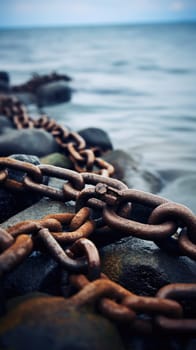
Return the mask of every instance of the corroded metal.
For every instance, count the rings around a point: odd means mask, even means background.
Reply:
[[[22,234],[16,238],[15,242],[0,254],[0,276],[8,272],[14,268],[19,264],[32,252],[33,248],[33,241],[31,237],[27,235],[23,234]]]
[[[14,243],[14,238],[5,230],[1,228],[0,229],[0,251],[3,251],[9,247]]]
[[[0,97],[0,113],[8,117],[13,123],[17,129],[28,128],[34,128],[43,129],[50,133],[54,138],[62,150],[71,160],[76,171],[81,172],[93,170],[93,171],[105,176],[111,176],[114,172],[114,167],[106,161],[98,157],[97,156],[97,149],[92,148],[88,149],[86,146],[86,143],[83,137],[77,133],[69,130],[57,124],[56,120],[52,120],[46,115],[42,115],[39,119],[35,120],[31,118],[28,114],[27,110],[23,104],[18,100],[15,97],[2,95]],[[35,89],[40,83],[37,84],[36,79],[34,80],[28,85],[27,83],[27,89]]]
[[[72,132],[56,123],[47,116],[43,116],[35,121],[29,117],[25,107],[16,99],[12,97],[0,96],[0,112],[8,117],[18,129],[29,127],[42,128],[51,133],[66,155],[70,157],[77,172],[48,165],[35,165],[4,157],[0,158],[0,186],[15,190],[38,192],[45,196],[66,202],[74,199],[76,213],[52,213],[39,220],[30,220],[18,223],[6,229],[0,228],[0,278],[19,264],[35,249],[45,248],[58,263],[61,267],[69,272],[79,274],[70,276],[70,283],[79,291],[66,300],[67,304],[79,308],[87,304],[95,304],[105,316],[118,323],[124,323],[129,326],[131,332],[137,332],[145,334],[156,332],[194,336],[196,332],[196,318],[189,318],[183,316],[183,301],[189,302],[196,299],[196,284],[171,284],[160,289],[154,297],[139,296],[110,280],[100,272],[100,260],[98,252],[94,244],[88,239],[91,234],[100,234],[101,230],[95,229],[101,219],[103,227],[102,231],[110,232],[114,229],[124,234],[155,241],[161,248],[164,244],[167,250],[167,241],[175,242],[179,255],[186,255],[196,261],[196,217],[189,209],[179,204],[174,203],[156,195],[128,188],[120,181],[110,178],[114,171],[112,166],[100,158],[101,152],[95,148],[87,149],[85,141],[79,134]],[[137,204],[148,207],[151,213],[145,223],[130,219],[131,211]],[[63,179],[62,189],[57,189],[42,183],[45,175]],[[22,175],[20,180],[14,180],[9,173],[9,168],[19,171]],[[66,243],[73,245],[66,250],[60,246]],[[145,315],[148,319],[141,319],[140,315]]]
[[[100,259],[99,254],[94,244],[89,240],[85,238],[80,238],[73,244],[71,248],[70,248],[66,251],[69,256],[71,254],[72,257],[76,257],[81,254],[86,256],[88,261],[88,276],[89,280],[95,280],[99,278],[101,273],[100,269]]]
[[[164,316],[160,315],[156,317],[156,323],[159,328],[164,332],[172,334],[183,334],[195,336],[196,334],[196,318],[189,319],[187,318],[171,318]],[[175,284],[167,285],[159,290],[156,296],[167,299],[184,300],[188,301],[192,300],[196,300],[196,284],[187,284],[177,283]]]
[[[62,248],[51,234],[47,228],[42,228],[38,231],[37,236],[40,237],[44,244],[44,245],[48,250],[53,258],[64,268],[68,269],[68,271],[79,271],[83,270],[86,265],[86,261],[84,260],[78,259],[78,260],[70,258]]]

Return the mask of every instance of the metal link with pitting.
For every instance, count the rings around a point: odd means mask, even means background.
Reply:
[[[145,297],[136,295],[110,280],[105,275],[101,274],[99,254],[94,244],[88,238],[93,233],[99,235],[100,229],[109,231],[116,230],[127,236],[132,236],[157,242],[164,242],[169,238],[175,240],[178,254],[187,256],[196,261],[196,246],[195,242],[196,222],[196,217],[189,209],[179,204],[174,203],[156,195],[132,189],[128,189],[126,185],[118,180],[91,173],[78,173],[74,171],[49,165],[34,165],[10,158],[1,157],[0,162],[0,185],[15,191],[35,191],[47,197],[65,202],[75,201],[75,213],[56,213],[48,215],[39,220],[31,220],[18,223],[6,229],[0,228],[0,278],[20,263],[35,250],[47,250],[60,266],[70,272],[70,284],[80,291],[65,300],[76,307],[91,303],[96,304],[101,313],[118,323],[125,323],[129,326],[131,331],[142,333],[152,333],[157,330],[164,333],[194,335],[196,331],[196,319],[188,319],[183,317],[183,308],[179,299],[196,299],[196,284],[171,284],[160,289],[155,297]],[[152,209],[147,223],[138,222],[131,219],[131,212],[135,204],[140,204]],[[44,175],[63,179],[62,188],[58,189],[42,184]],[[9,169],[13,169],[24,172],[21,182],[9,179]],[[97,210],[101,216],[101,228],[94,216]],[[69,248],[65,250],[61,247],[68,243]],[[145,313],[149,319],[141,318]]]
[[[196,216],[186,207],[156,195],[128,188],[125,184],[116,179],[107,176],[113,172],[112,167],[97,157],[97,150],[86,150],[84,141],[79,135],[69,132],[46,117],[36,122],[25,116],[24,108],[18,101],[10,102],[2,98],[0,112],[7,115],[18,127],[42,127],[52,133],[57,141],[70,156],[75,166],[76,171],[49,165],[35,165],[14,159],[5,157],[0,157],[0,187],[5,187],[12,191],[31,192],[39,193],[46,197],[64,202],[75,201],[75,213],[52,213],[39,220],[31,220],[20,222],[10,227],[0,229],[0,280],[34,251],[47,251],[58,262],[61,267],[70,273],[69,282],[76,292],[72,295],[65,298],[65,303],[79,308],[88,304],[95,304],[101,313],[118,324],[122,323],[128,327],[130,332],[146,334],[157,332],[175,335],[196,336],[196,318],[189,318],[184,313],[184,301],[189,302],[196,299],[196,283],[188,284],[177,283],[162,287],[153,298],[136,295],[113,281],[101,272],[100,258],[97,248],[89,238],[106,232],[112,235],[119,231],[122,236],[131,236],[146,240],[152,240],[161,248],[169,251],[171,243],[176,254],[187,256],[196,261]],[[145,222],[140,222],[132,218],[132,213],[137,205],[145,207],[151,212]],[[45,175],[63,180],[61,188],[56,188],[42,183]],[[23,174],[16,181],[10,174],[11,168]],[[100,174],[93,173],[95,165],[101,169]]]

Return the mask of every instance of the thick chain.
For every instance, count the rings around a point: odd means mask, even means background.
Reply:
[[[75,170],[78,172],[92,171],[99,174],[106,176],[111,176],[114,172],[114,167],[100,157],[102,153],[101,148],[87,148],[85,140],[78,133],[70,131],[66,128],[61,126],[54,120],[45,115],[36,120],[32,119],[28,114],[26,107],[17,99],[11,96],[6,96],[0,95],[0,114],[7,116],[10,119],[17,129],[28,128],[32,128],[43,129],[51,134],[55,139],[62,151],[69,157],[73,164]]]
[[[44,217],[40,220],[31,220],[19,223],[9,228],[0,230],[0,277],[16,266],[35,250],[39,250],[41,243],[61,266],[71,272],[85,273],[85,275],[71,275],[70,282],[80,291],[66,301],[78,307],[90,303],[97,303],[101,312],[109,318],[118,322],[127,322],[133,330],[144,333],[153,332],[156,328],[163,332],[193,334],[196,330],[196,319],[183,319],[183,310],[179,298],[187,300],[196,299],[196,284],[172,284],[161,289],[155,297],[142,297],[134,294],[113,282],[101,274],[99,255],[93,243],[87,239],[93,232],[99,235],[99,231],[116,229],[125,235],[130,235],[144,239],[163,242],[180,231],[175,239],[179,255],[186,255],[195,260],[196,256],[195,234],[196,230],[196,217],[189,209],[181,205],[168,201],[161,197],[140,191],[128,189],[123,183],[117,180],[90,173],[81,173],[48,165],[41,165],[37,166],[9,158],[0,158],[0,171],[1,185],[16,191],[36,191],[48,197],[66,202],[75,200],[76,214],[65,213],[51,214]],[[152,210],[147,223],[136,222],[130,219],[132,208],[135,203],[145,205]],[[45,174],[51,177],[58,177],[65,181],[60,189],[56,189],[41,183]],[[9,178],[9,168],[26,172],[20,183]],[[101,229],[99,220],[92,219],[92,211],[96,212],[102,210]],[[148,321],[139,319],[141,314],[154,315]],[[74,244],[64,252],[61,244]]]
[[[157,331],[165,333],[195,335],[196,331],[196,319],[189,319],[184,317],[183,310],[184,301],[189,301],[196,298],[196,284],[171,284],[160,289],[154,297],[145,297],[134,294],[111,280],[101,273],[99,254],[95,246],[88,238],[93,233],[108,232],[119,231],[122,235],[131,236],[153,241],[161,247],[168,247],[171,241],[179,255],[185,255],[196,261],[196,217],[189,209],[182,205],[174,203],[156,195],[132,189],[128,189],[126,185],[118,180],[90,172],[78,172],[49,165],[34,165],[2,156],[0,160],[0,186],[8,188],[14,191],[38,192],[47,197],[65,202],[75,201],[75,214],[66,213],[50,214],[39,220],[31,220],[18,223],[5,229],[0,228],[0,278],[13,269],[35,250],[47,250],[60,266],[70,272],[70,283],[79,292],[65,299],[67,304],[79,307],[88,304],[96,304],[102,314],[118,323],[123,322],[130,327],[132,332],[149,333]],[[134,206],[138,204],[150,208],[150,214],[146,222],[142,223],[132,219],[132,213]],[[45,175],[63,180],[61,189],[43,184],[43,179]],[[71,143],[75,150],[76,144],[83,149],[84,145],[77,135],[70,133],[68,134],[75,139]],[[23,176],[17,181],[10,176],[10,169],[22,172]],[[9,106],[6,115],[16,122],[18,118],[16,113],[10,117],[11,110]],[[65,250],[61,247],[65,244],[70,244],[69,249]],[[49,118],[42,123],[48,126]],[[52,121],[50,127],[55,135]],[[67,138],[67,133],[64,141],[60,141],[66,144]],[[5,105],[1,112],[6,113]],[[32,121],[28,118],[28,123]]]

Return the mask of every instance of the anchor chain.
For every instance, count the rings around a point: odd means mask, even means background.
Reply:
[[[87,148],[86,146],[86,142],[83,137],[78,134],[77,132],[69,131],[69,129],[58,124],[55,120],[50,118],[46,115],[41,115],[41,117],[36,120],[29,116],[26,108],[16,97],[0,95],[0,114],[5,115],[13,124],[17,129],[27,128],[31,128],[42,129],[48,132],[52,135],[62,151],[72,162],[75,170],[78,172],[92,171],[99,174],[106,176],[111,176],[114,172],[114,167],[109,163],[101,158],[102,153],[103,153],[101,149],[97,147]]]
[[[99,253],[94,243],[90,240],[92,233],[97,236],[106,231],[112,234],[116,231],[125,236],[131,236],[146,240],[152,240],[161,248],[169,249],[171,241],[175,248],[175,253],[196,260],[196,216],[186,207],[156,195],[128,188],[123,182],[107,176],[112,174],[112,167],[95,156],[97,150],[86,150],[84,140],[78,136],[60,127],[47,117],[40,122],[32,120],[29,116],[25,119],[24,107],[17,101],[10,98],[0,100],[0,113],[6,114],[18,127],[42,127],[52,133],[69,155],[74,162],[76,171],[49,165],[35,165],[5,157],[0,157],[0,187],[8,188],[13,191],[30,192],[37,192],[52,199],[59,200],[65,203],[75,201],[75,213],[52,213],[39,220],[30,220],[21,222],[6,228],[0,228],[0,280],[34,251],[47,251],[58,262],[61,267],[70,273],[69,281],[76,291],[73,295],[66,297],[65,302],[79,308],[88,304],[96,305],[101,313],[118,324],[123,323],[132,331],[147,334],[156,332],[181,335],[196,336],[196,318],[189,318],[184,312],[184,301],[196,300],[196,283],[188,284],[177,283],[162,287],[153,298],[136,295],[113,281],[101,272],[101,267]],[[139,204],[151,210],[145,224],[132,218],[133,208]],[[62,185],[60,189],[42,183],[45,175],[63,180]],[[24,173],[20,180],[14,180],[9,174],[11,169]],[[81,160],[79,156],[84,157],[82,166],[79,173],[77,167]],[[88,153],[94,156],[93,161],[88,159],[92,157],[83,155]],[[99,167],[98,174],[93,171],[95,166]]]

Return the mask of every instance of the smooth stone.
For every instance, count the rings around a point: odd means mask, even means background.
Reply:
[[[17,92],[13,94],[15,95],[13,96],[16,96],[20,101],[22,103],[26,105],[37,104],[37,98],[33,93],[25,92]]]
[[[2,133],[3,134],[7,132],[10,132],[11,130],[15,130],[15,128],[13,124],[10,119],[3,115],[0,115],[0,137]]]
[[[61,295],[61,288],[60,290],[61,283],[61,270],[57,263],[47,255],[42,254],[37,252],[23,261],[23,263],[16,267],[14,270],[7,273],[3,281],[4,293],[6,299],[11,298],[33,292],[38,291],[48,293],[54,295]]]
[[[20,211],[20,207],[18,204],[16,197],[10,192],[6,189],[0,187],[0,223],[6,220],[13,215]]]
[[[55,213],[68,212],[74,212],[74,207],[68,204],[63,203],[63,202],[52,200],[48,198],[44,197],[40,201],[11,217],[6,221],[1,224],[1,227],[4,228],[11,226],[21,221],[29,220],[33,219],[38,220],[45,216],[49,214]]]
[[[47,155],[54,152],[58,152],[59,147],[55,140],[50,133],[43,130],[33,129],[23,129],[19,130],[13,129],[15,130],[6,129],[6,131],[0,138],[0,156],[8,156],[14,153],[29,154],[33,154],[40,157]]]
[[[34,165],[40,165],[40,162],[38,157],[34,155],[20,154],[13,154],[8,158],[14,159],[28,163],[30,163]],[[24,171],[16,170],[15,170],[11,168],[8,171],[8,177],[13,179],[17,181],[21,181],[22,183],[25,173]]]
[[[67,84],[66,82],[62,81],[56,81],[58,82],[53,82],[41,85],[36,91],[37,102],[39,106],[53,105],[54,104],[68,102],[71,100],[72,90]]]
[[[195,283],[196,277],[196,262],[186,257],[178,257],[170,255],[157,247],[153,242],[147,241],[132,237],[127,237],[100,249],[102,268],[103,272],[107,274],[111,279],[120,284],[129,290],[137,294],[144,295],[153,295],[163,286],[170,283]]]
[[[31,191],[25,192],[16,191],[8,189],[9,188],[0,187],[0,222],[3,222],[11,216],[17,213],[27,207],[31,205],[41,199],[42,195]],[[39,160],[36,156],[20,154],[15,154],[10,157],[18,160],[27,162],[36,165],[40,164]],[[22,183],[24,178],[25,172],[8,168],[8,178],[16,181]],[[45,184],[49,183],[47,177],[44,177],[43,182]]]
[[[104,130],[98,128],[92,128],[94,127],[83,129],[77,132],[85,139],[87,147],[97,147],[101,148],[101,150],[105,151],[112,150],[113,148],[111,141],[108,135]]]
[[[144,191],[147,191],[152,193],[156,193],[160,191],[162,187],[162,181],[160,177],[157,173],[148,171],[144,169],[142,165],[131,155],[122,150],[115,150],[106,153],[103,157],[103,159],[110,163],[114,166],[115,170],[114,177],[115,177],[127,184],[128,187],[133,188]]]
[[[9,311],[4,317],[0,319],[0,329],[1,347],[17,350],[32,350],[36,349],[59,350],[65,349],[82,350],[111,350],[123,350],[124,348],[116,326],[104,317],[84,308],[77,309],[68,305],[64,298],[60,297],[51,297],[42,295],[35,297],[29,296],[29,298],[18,304]]]
[[[3,93],[8,93],[10,90],[10,80],[9,75],[8,73],[4,71],[0,71],[0,92]]]
[[[68,168],[68,169],[72,168],[72,163],[69,159],[69,158],[64,155],[65,154],[55,152],[57,153],[53,153],[41,158],[40,157],[40,162],[44,164],[54,165],[55,166],[64,168]]]
[[[8,73],[5,71],[0,71],[0,81],[2,81],[8,84],[10,83],[10,80],[9,73]]]
[[[10,91],[10,86],[5,82],[0,80],[0,93],[9,93]]]

